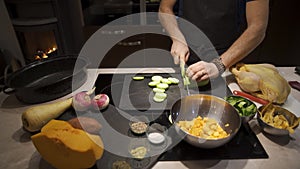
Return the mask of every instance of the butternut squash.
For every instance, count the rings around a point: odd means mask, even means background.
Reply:
[[[31,132],[35,132],[40,130],[43,126],[49,122],[49,121],[58,117],[68,109],[72,106],[72,97],[68,99],[52,103],[34,106],[27,109],[22,115],[22,119],[23,127],[27,130]]]
[[[59,120],[51,120],[42,128],[40,133],[36,134],[31,137],[33,143],[37,150],[41,155],[44,159],[56,168],[61,169],[77,169],[90,168],[95,164],[97,160],[101,158],[103,154],[103,143],[100,136],[90,134],[82,130],[73,128],[68,122]]]

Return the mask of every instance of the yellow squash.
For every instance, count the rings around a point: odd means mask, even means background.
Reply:
[[[64,121],[58,120],[52,120],[42,128],[40,133],[33,135],[31,138],[34,145],[43,158],[53,166],[58,169],[78,169],[89,168],[93,166],[96,162],[96,161],[102,157],[104,148],[103,143],[99,135],[92,135],[82,130],[73,128],[69,123]]]

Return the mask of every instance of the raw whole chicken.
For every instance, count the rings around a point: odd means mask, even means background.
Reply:
[[[281,76],[275,66],[268,64],[246,64],[240,63],[233,67],[229,70],[234,74],[237,81],[239,85],[242,90],[251,94],[255,96],[269,101],[278,104],[282,104],[286,101],[291,89],[286,79]]]

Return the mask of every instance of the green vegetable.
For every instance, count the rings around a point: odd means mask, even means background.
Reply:
[[[153,92],[158,93],[164,93],[165,91],[165,89],[155,88],[153,88]]]
[[[165,99],[167,96],[167,94],[165,93],[157,93],[153,96],[160,99]]]
[[[162,76],[156,75],[157,76],[152,76],[151,80],[154,81],[158,81],[159,82],[164,78]]]
[[[162,102],[166,99],[161,99],[156,97],[153,97],[153,100],[156,102]]]
[[[241,116],[249,116],[256,113],[257,109],[256,105],[252,102],[245,98],[236,96],[228,96],[230,97],[226,97],[225,100],[234,107],[236,108]]]
[[[189,78],[190,77],[184,76],[183,80],[184,86],[189,85],[190,85],[190,81]]]
[[[184,64],[186,63],[181,62],[180,64],[181,72],[181,76],[184,77],[186,76],[185,68]]]
[[[131,78],[133,78],[133,80],[143,80],[145,78],[142,76],[135,76]]]
[[[163,83],[167,84],[171,84],[173,83],[166,78],[164,78],[160,81]]]
[[[168,84],[164,83],[160,83],[155,86],[158,88],[162,89],[166,89],[170,86]]]
[[[186,74],[185,68],[184,64],[186,63],[181,62],[180,65],[181,71],[181,75],[183,79],[184,86],[189,85],[190,85],[190,81],[188,76]]]
[[[152,81],[147,84],[151,87],[154,87],[158,85],[159,84],[161,83],[158,81]]]
[[[165,93],[155,93],[155,94],[153,98],[154,101],[157,102],[162,102],[167,98],[167,94]]]
[[[173,77],[169,77],[168,80],[173,84],[178,84],[179,83],[179,79]]]
[[[176,84],[180,83],[179,82],[179,79],[172,77],[168,77],[168,78],[157,75],[151,77],[151,81],[148,84],[148,86],[153,87],[153,91],[155,94],[153,98],[154,101],[157,102],[162,102],[167,98],[167,94],[165,92],[169,87],[169,85]],[[144,78],[144,76],[135,76],[131,78],[134,80],[143,80]],[[190,83],[188,77],[186,77],[186,83],[188,84]]]

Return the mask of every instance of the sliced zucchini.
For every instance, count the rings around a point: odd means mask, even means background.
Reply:
[[[162,102],[166,99],[161,99],[156,97],[153,97],[153,100],[156,102]]]
[[[155,88],[153,88],[153,92],[158,93],[164,93],[165,91],[165,89]]]
[[[143,80],[144,78],[144,76],[135,76],[131,78],[134,80]]]
[[[161,81],[161,83],[172,84],[172,82],[168,80],[170,79],[166,78],[163,78]]]
[[[190,81],[189,78],[190,77],[184,76],[183,80],[184,86],[189,85],[190,85]]]
[[[173,84],[179,84],[180,80],[179,82],[179,79],[173,77],[169,77],[168,80]]]
[[[168,84],[164,83],[160,83],[155,86],[158,88],[162,89],[166,89],[170,86]]]
[[[151,87],[154,87],[158,85],[159,84],[161,83],[158,81],[152,81],[147,84]]]
[[[167,98],[167,94],[165,93],[155,93],[154,97],[158,98],[159,99],[166,99]]]
[[[164,78],[162,76],[156,75],[154,76],[152,76],[151,80],[154,81],[159,81],[159,82]]]
[[[185,63],[180,63],[181,73],[182,78],[183,77],[186,76],[185,67]]]
[[[167,98],[167,94],[165,93],[155,93],[155,94],[153,98],[154,101],[157,102],[162,102]]]

